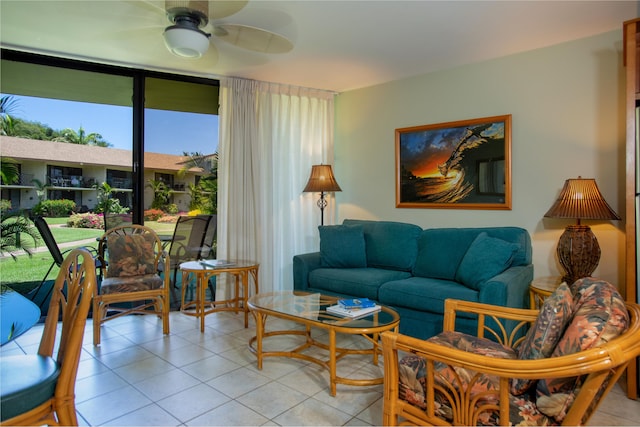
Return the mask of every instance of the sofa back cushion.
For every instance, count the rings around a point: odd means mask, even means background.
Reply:
[[[320,246],[320,261],[322,267],[341,268],[359,268],[366,267],[366,258],[364,234],[362,226],[356,225],[333,225],[329,226],[319,226]]]
[[[457,281],[474,290],[480,290],[479,285],[491,278],[501,273],[511,266],[514,255],[518,248],[516,244],[500,239],[488,236],[487,232],[481,232],[474,240],[465,254],[458,267],[455,277]]]
[[[345,219],[342,225],[359,225],[363,228],[366,251],[367,267],[405,271],[410,271],[413,269],[418,251],[418,244],[417,242],[422,230],[419,226],[413,224],[387,221],[377,221]]]
[[[571,354],[593,348],[610,341],[623,333],[629,325],[629,315],[625,306],[624,300],[613,285],[605,281],[592,278],[584,278],[575,282],[571,287],[574,299],[574,314],[572,319],[551,355],[553,357]],[[570,377],[568,378],[540,379],[537,384],[537,401],[538,409],[546,415],[554,417],[557,422],[562,422],[583,382],[584,377]]]
[[[456,274],[461,263],[470,246],[480,233],[484,232],[490,237],[499,239],[515,244],[517,248],[511,260],[510,266],[529,265],[532,261],[532,251],[530,235],[526,230],[518,227],[488,227],[486,228],[441,228],[427,229],[423,231],[418,241],[418,253],[413,273],[416,276],[449,280],[455,280]]]

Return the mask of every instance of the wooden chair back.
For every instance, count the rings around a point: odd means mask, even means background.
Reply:
[[[43,403],[19,415],[3,421],[2,425],[78,425],[75,407],[75,386],[86,321],[94,292],[97,287],[96,271],[93,255],[85,249],[79,248],[71,251],[62,262],[59,273],[55,281],[38,353],[42,360],[53,358],[59,366],[59,374],[53,396]],[[59,318],[62,322],[62,329],[58,328]]]

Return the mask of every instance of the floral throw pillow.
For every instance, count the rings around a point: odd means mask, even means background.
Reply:
[[[589,278],[576,283],[572,286],[575,302],[574,307],[575,313],[570,323],[552,353],[551,357],[573,354],[596,347],[617,337],[627,329],[629,322],[629,315],[625,306],[624,300],[613,285],[603,280]],[[564,419],[574,400],[577,390],[582,386],[583,376],[564,378],[542,379],[537,382],[537,402],[539,410],[548,416],[553,417],[559,424]]]
[[[546,358],[550,357],[571,319],[573,312],[573,296],[569,287],[566,283],[562,283],[553,294],[546,298],[540,310],[538,317],[527,333],[524,340],[518,349],[518,358],[526,360]],[[520,395],[527,391],[535,382],[535,380],[515,378],[511,380],[511,393],[515,395]]]
[[[112,234],[108,236],[107,244],[108,252],[108,264],[107,277],[128,277],[156,273],[154,248],[156,241],[152,234],[144,234],[122,235]]]

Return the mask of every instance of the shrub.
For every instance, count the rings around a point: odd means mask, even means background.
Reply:
[[[67,222],[67,226],[77,228],[104,229],[104,219],[102,215],[93,213],[86,213],[84,214],[72,214]]]
[[[164,215],[163,211],[159,209],[150,209],[144,211],[144,220],[147,221],[156,221]]]
[[[178,206],[175,204],[169,204],[166,209],[166,212],[169,214],[174,215],[178,213],[179,211]]]
[[[10,200],[0,199],[0,213],[2,213],[10,211],[12,207],[11,205],[11,201]]]
[[[33,213],[36,215],[40,215],[44,217],[61,217],[69,215],[76,210],[76,205],[74,201],[65,199],[60,199],[58,200],[44,200],[36,204],[36,205],[33,209]]]
[[[193,209],[188,212],[188,216],[196,216],[202,214],[202,211],[199,209]]]

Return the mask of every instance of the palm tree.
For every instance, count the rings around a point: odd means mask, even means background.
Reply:
[[[178,176],[183,177],[191,168],[199,168],[211,175],[214,175],[217,179],[218,155],[217,150],[214,154],[207,155],[197,152],[183,152],[183,156],[189,157],[186,161],[182,162],[183,166],[178,172]]]
[[[3,211],[0,226],[0,254],[3,255],[8,252],[16,261],[17,257],[13,252],[20,250],[25,251],[29,256],[33,255],[31,251],[38,243],[40,239],[40,234],[29,219],[22,212],[14,212],[6,214]],[[32,239],[24,239],[22,235],[26,235]],[[30,240],[33,240],[33,245],[31,244]]]
[[[149,179],[148,182],[147,187],[152,189],[154,194],[154,198],[152,202],[151,207],[155,209],[159,209],[163,210],[168,205],[170,198],[170,190],[165,183],[161,180],[153,180]]]
[[[35,178],[31,180],[35,187],[35,189],[38,199],[40,202],[46,200],[47,196],[47,189],[49,186],[38,179]]]
[[[91,145],[95,146],[108,147],[112,145],[104,140],[101,134],[97,133],[91,133],[87,134],[83,127],[81,126],[78,131],[73,130],[68,128],[61,131],[61,135],[53,140],[59,142],[64,142],[82,145]]]
[[[17,110],[18,105],[18,101],[15,97],[11,96],[0,97],[0,134],[10,136],[14,136],[14,122],[12,118],[13,112]]]
[[[189,158],[187,161],[183,162],[183,166],[178,173],[178,176],[183,176],[188,171],[193,168],[199,168],[209,173],[209,175],[202,178],[197,185],[189,184],[189,191],[191,199],[190,204],[190,209],[199,209],[206,213],[215,214],[217,211],[217,181],[218,151],[210,155],[205,155],[198,152],[187,153],[183,151],[183,155]]]
[[[0,162],[0,181],[5,184],[13,184],[18,182],[20,177],[19,170],[17,163],[13,159],[4,157]]]

